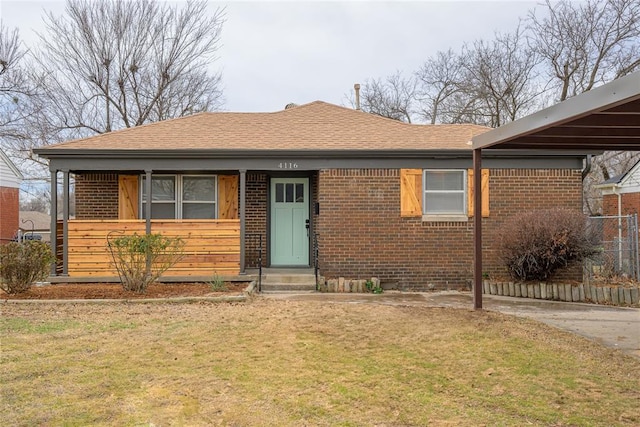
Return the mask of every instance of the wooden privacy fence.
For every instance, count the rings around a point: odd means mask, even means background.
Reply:
[[[151,233],[159,233],[168,237],[180,237],[185,241],[184,258],[163,275],[168,276],[189,276],[238,275],[240,268],[240,222],[236,219],[224,220],[151,220]],[[68,225],[68,273],[70,277],[112,277],[117,276],[107,244],[107,235],[114,231],[120,231],[124,234],[112,233],[112,238],[122,235],[145,234],[145,220],[69,220]],[[62,224],[57,225],[61,233]],[[57,251],[61,254],[61,245]]]

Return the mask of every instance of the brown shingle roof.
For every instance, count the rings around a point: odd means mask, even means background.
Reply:
[[[408,124],[367,113],[338,106],[320,101],[270,113],[246,113],[224,112],[205,113],[159,122],[50,146],[44,150],[70,149],[91,150],[164,150],[181,149],[244,150],[388,150],[471,149],[469,142],[473,136],[488,131],[486,127],[475,125],[422,125]]]

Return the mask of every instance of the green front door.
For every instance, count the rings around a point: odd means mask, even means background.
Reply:
[[[270,191],[271,205],[271,266],[309,266],[309,231],[308,227],[309,215],[309,178],[272,178]]]

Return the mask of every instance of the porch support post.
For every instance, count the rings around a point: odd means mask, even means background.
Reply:
[[[68,237],[69,205],[69,170],[63,170],[63,252],[62,256],[63,260],[62,269],[62,276],[68,276]]]
[[[53,254],[57,257],[57,170],[50,170],[51,176],[50,182],[51,186],[50,192],[51,190],[50,216],[51,220],[50,229],[50,243]],[[55,259],[51,266],[50,276],[56,276],[57,272],[56,270],[57,266]]]
[[[146,206],[145,219],[146,223],[145,229],[145,233],[147,236],[151,234],[151,220],[152,198],[152,170],[145,170],[145,190],[147,196],[146,201]],[[149,252],[147,249],[146,260],[146,273],[148,277],[151,271],[151,257]]]
[[[151,219],[152,197],[152,170],[145,170],[145,192],[147,196],[146,199],[146,208],[145,217],[146,225],[145,232],[147,235],[151,234]]]
[[[473,165],[474,211],[473,227],[474,233],[474,286],[473,301],[475,310],[482,310],[482,304],[482,249],[482,180],[481,149],[473,149]]]
[[[240,206],[240,274],[242,275],[246,274],[245,269],[245,244],[246,222],[246,170],[240,170],[240,202],[239,200]]]

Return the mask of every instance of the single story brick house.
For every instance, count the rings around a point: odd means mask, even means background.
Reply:
[[[0,244],[8,243],[15,238],[19,227],[19,190],[23,175],[3,150],[0,150]]]
[[[80,277],[115,275],[106,252],[106,237],[109,232],[161,232],[186,239],[186,257],[168,275],[192,278],[214,274],[238,275],[255,266],[260,252],[265,267],[308,268],[316,264],[324,277],[368,278],[373,276],[407,290],[469,286],[473,277],[473,237],[472,138],[490,129],[475,125],[418,125],[405,123],[318,101],[270,113],[202,113],[36,149],[36,153],[50,161],[52,187],[62,174],[65,201],[69,194],[69,174],[75,177],[76,217],[70,221],[66,201],[58,227],[58,247],[62,260],[58,274]],[[482,184],[482,217],[486,246],[484,270],[491,275],[504,273],[492,245],[504,220],[522,211],[558,206],[581,210],[583,156],[573,151],[542,152],[533,150],[493,150],[483,157]]]

